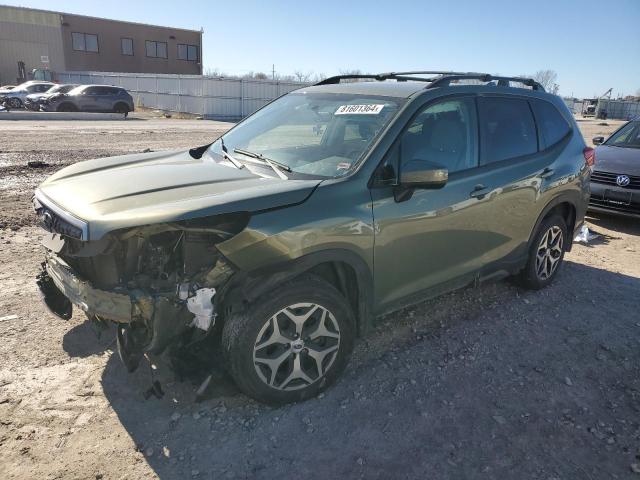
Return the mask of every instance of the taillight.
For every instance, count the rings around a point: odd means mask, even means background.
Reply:
[[[583,153],[587,166],[592,167],[594,166],[595,162],[595,149],[590,147],[585,147],[583,151]]]

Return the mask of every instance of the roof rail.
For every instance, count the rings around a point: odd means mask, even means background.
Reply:
[[[545,91],[544,87],[538,82],[530,78],[517,77],[497,76],[489,74],[477,73],[468,73],[464,74],[446,75],[434,80],[427,88],[444,87],[449,86],[451,82],[455,81],[472,79],[485,82],[498,81],[498,86],[509,86],[509,82],[517,82],[530,87],[534,90]]]
[[[411,80],[414,81],[422,81],[429,82],[434,79],[429,79],[417,77],[411,77],[402,75],[398,75],[392,72],[388,73],[374,74],[348,74],[329,77],[315,84],[316,85],[320,85],[339,84],[343,80],[349,80],[366,79],[378,81],[390,80],[405,81]]]
[[[403,72],[392,72],[376,74],[348,74],[329,77],[315,84],[316,85],[322,85],[339,84],[343,80],[352,80],[365,79],[377,81],[393,80],[400,81],[420,81],[429,83],[428,88],[448,86],[454,81],[475,79],[485,82],[498,81],[498,86],[509,86],[509,82],[517,82],[530,87],[534,90],[545,91],[543,86],[538,82],[530,78],[516,77],[496,76],[486,73],[464,72],[440,71],[407,71]],[[437,75],[432,78],[414,76],[417,75]]]

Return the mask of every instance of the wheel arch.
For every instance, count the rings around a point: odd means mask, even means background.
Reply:
[[[59,112],[64,111],[63,108],[67,107],[70,109],[65,111],[74,112],[78,110],[77,106],[71,102],[66,101],[59,104],[55,110]]]
[[[125,111],[127,112],[131,111],[130,110],[129,104],[124,101],[119,100],[114,104],[113,109],[114,112],[118,112],[119,111],[119,107],[122,107],[127,110]]]
[[[371,325],[373,282],[372,273],[364,260],[357,254],[349,250],[333,249],[306,255],[294,260],[263,268],[250,272],[237,272],[222,289],[219,296],[218,304],[222,309],[223,314],[227,314],[231,310],[242,308],[282,284],[303,274],[312,274],[321,278],[338,290],[346,299],[352,309],[356,323],[355,328],[359,336],[365,335]]]
[[[574,195],[568,193],[559,196],[550,201],[545,207],[539,216],[529,237],[528,246],[530,246],[534,236],[542,222],[551,215],[558,213],[563,217],[566,223],[568,233],[570,237],[567,242],[566,251],[571,251],[573,240],[573,236],[577,215],[577,205],[580,199],[578,194]]]

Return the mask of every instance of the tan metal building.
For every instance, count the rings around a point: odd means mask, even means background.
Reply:
[[[54,72],[75,71],[186,74],[202,74],[202,31],[157,26],[56,12],[0,5],[0,84],[15,83],[22,74],[20,64],[24,65],[24,72],[28,73],[33,69],[47,68]]]

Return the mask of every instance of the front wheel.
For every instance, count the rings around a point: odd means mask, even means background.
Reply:
[[[22,107],[22,101],[18,98],[13,97],[15,98],[10,98],[7,103],[8,103],[9,107],[13,109],[18,109]]]
[[[232,314],[225,322],[222,337],[223,352],[229,372],[240,389],[248,395],[259,401],[272,404],[281,404],[305,400],[315,396],[333,383],[346,367],[354,342],[354,325],[353,314],[345,298],[336,289],[320,278],[310,275],[305,275],[292,282],[286,283],[257,300],[241,313]]]
[[[76,112],[77,108],[73,104],[67,103],[63,103],[57,107],[57,111],[60,112]]]
[[[563,261],[566,247],[569,243],[566,221],[559,215],[554,214],[542,221],[536,233],[530,246],[527,264],[520,274],[520,283],[526,288],[537,290],[545,287],[552,282],[558,272]]]

